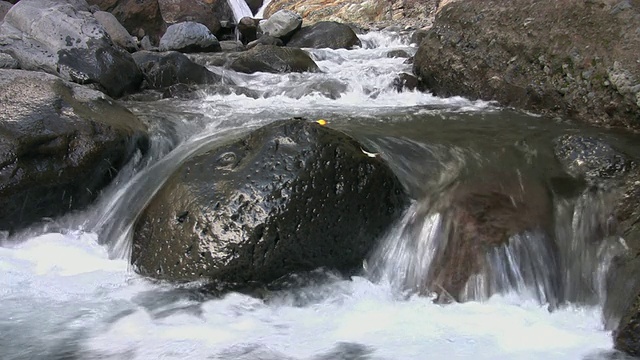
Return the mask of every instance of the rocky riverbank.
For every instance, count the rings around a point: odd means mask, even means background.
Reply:
[[[144,153],[149,145],[147,125],[112,99],[127,96],[150,99],[191,95],[198,86],[211,85],[221,92],[236,91],[233,81],[205,67],[217,66],[248,74],[322,71],[304,48],[352,49],[363,45],[355,32],[384,27],[391,31],[420,29],[413,38],[419,46],[413,68],[418,82],[412,86],[443,96],[457,95],[487,100],[556,119],[640,131],[640,5],[636,0],[546,1],[383,1],[347,2],[274,1],[267,10],[268,19],[262,22],[247,16],[238,22],[236,38],[234,17],[226,1],[23,0],[13,4],[0,0],[0,109],[0,198],[8,205],[0,215],[0,230],[13,232],[43,219],[86,207],[136,153]],[[233,144],[209,149],[184,164],[145,211],[136,228],[134,262],[144,275],[173,280],[209,278],[230,282],[268,282],[289,272],[331,266],[348,273],[360,264],[373,242],[398,215],[409,200],[384,162],[370,159],[356,141],[317,124],[297,119],[264,128]],[[557,139],[553,153],[565,171],[562,191],[606,193],[610,217],[597,220],[596,237],[622,236],[630,251],[616,261],[609,277],[608,319],[624,318],[616,336],[616,346],[632,354],[640,353],[640,342],[635,340],[639,309],[632,303],[640,288],[637,254],[640,250],[638,159],[597,137],[565,136]],[[434,276],[434,282],[454,293],[480,268],[475,247],[467,247],[479,233],[484,248],[504,244],[510,237],[542,225],[543,233],[552,233],[551,195],[543,184],[508,183],[514,189],[522,188],[521,203],[493,189],[489,179],[486,188],[464,184],[452,190],[454,243],[457,262]],[[253,165],[243,162],[253,151],[263,155],[273,150],[284,159],[279,163],[266,155],[261,163],[274,167],[290,164],[278,178],[260,178],[260,190],[248,179]],[[305,231],[321,233],[315,218],[329,219],[332,239],[349,239],[323,248],[296,238],[296,223],[304,223]],[[218,199],[201,184],[213,182],[231,192],[227,198]],[[331,197],[316,200],[315,206],[301,206],[317,186]],[[214,180],[191,170],[204,163],[219,170]],[[227,176],[242,183],[234,190],[226,189]],[[376,199],[363,202],[361,182]],[[305,148],[332,149],[332,154],[305,152]],[[399,79],[401,92],[411,79],[405,73]],[[182,185],[193,182],[199,188],[188,194]],[[185,205],[178,202],[188,195],[198,200]],[[334,148],[326,136],[348,147]],[[344,218],[355,227],[339,227]],[[262,2],[250,3],[254,13]],[[350,249],[344,257],[338,256],[344,248]],[[164,240],[152,242],[159,233]],[[373,200],[381,207],[367,206]],[[303,260],[311,253],[313,262]]]

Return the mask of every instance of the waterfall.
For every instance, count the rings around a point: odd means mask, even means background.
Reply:
[[[617,239],[609,236],[606,230],[608,209],[602,194],[586,191],[583,195],[571,201],[563,199],[556,201],[554,212],[554,230],[550,234],[540,230],[525,231],[510,236],[506,243],[491,248],[487,248],[469,243],[453,242],[456,235],[456,226],[464,227],[459,218],[454,217],[448,205],[443,208],[434,206],[432,199],[424,199],[414,203],[395,227],[391,229],[377,250],[366,263],[366,270],[372,278],[389,283],[393,287],[405,292],[431,295],[441,301],[484,301],[496,294],[516,293],[552,307],[571,302],[592,305],[603,305],[606,296],[605,291],[606,273],[614,256],[621,253],[623,247]],[[447,286],[440,283],[439,274],[451,267],[456,268],[446,273],[447,277],[465,276],[462,287]],[[477,254],[474,261],[461,247],[484,251]],[[479,262],[475,271],[467,271],[475,261]],[[469,242],[477,241],[480,236],[465,239]]]
[[[228,3],[233,13],[236,24],[244,17],[251,17],[253,16],[252,12],[247,4],[244,0],[227,0]]]

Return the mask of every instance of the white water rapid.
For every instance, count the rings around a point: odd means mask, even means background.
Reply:
[[[398,72],[411,72],[405,58],[386,56],[392,51],[416,52],[404,37],[390,33],[362,34],[363,49],[310,51],[323,73],[305,74],[240,74],[223,68],[211,68],[237,84],[230,95],[205,89],[198,100],[131,101],[125,105],[151,124],[153,150],[130,169],[125,169],[91,208],[34,226],[23,233],[8,236],[0,241],[0,360],[112,359],[344,360],[503,359],[582,359],[623,358],[614,352],[610,331],[604,329],[602,318],[602,287],[606,266],[616,247],[616,240],[588,245],[605,204],[597,196],[584,195],[555,202],[555,237],[564,241],[557,247],[557,264],[549,263],[549,249],[526,245],[525,237],[541,236],[535,233],[513,236],[508,245],[487,254],[488,268],[468,282],[462,303],[438,304],[429,293],[420,295],[413,291],[427,277],[446,231],[445,216],[430,205],[451,179],[466,171],[497,163],[507,168],[512,160],[520,168],[546,166],[544,148],[535,146],[549,143],[553,131],[563,131],[573,125],[541,123],[541,118],[498,108],[489,103],[458,98],[440,98],[414,91],[396,92],[393,84]],[[202,144],[292,116],[329,120],[329,126],[352,134],[389,162],[416,201],[380,243],[380,248],[367,260],[360,275],[347,280],[324,270],[300,279],[304,286],[271,292],[259,298],[233,292],[217,298],[200,292],[198,284],[172,285],[139,277],[128,264],[132,224],[150,197],[180,161]]]

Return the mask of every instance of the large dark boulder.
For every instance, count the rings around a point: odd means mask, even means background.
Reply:
[[[139,150],[146,151],[148,144],[146,128],[133,114],[99,92],[67,82],[49,74],[19,70],[0,70],[0,201],[3,205],[0,209],[0,230],[13,231],[45,218],[58,216],[72,210],[85,207],[98,196],[100,190],[114,178],[120,168]]]
[[[310,26],[305,27],[294,33],[286,45],[291,47],[308,48],[313,48],[350,49],[356,46],[361,46],[361,42],[353,30],[348,25],[332,21],[322,21]]]
[[[208,70],[203,66],[195,63],[186,56],[180,53],[171,51],[162,53],[147,51],[140,51],[133,54],[134,59],[144,75],[145,79],[145,87],[153,89],[160,89],[169,87],[176,84],[206,84],[215,83],[220,81],[220,76]]]
[[[462,95],[467,97],[498,101],[505,105],[573,119],[592,124],[640,128],[640,69],[636,50],[640,48],[640,6],[637,1],[602,0],[598,1],[569,0],[559,3],[554,0],[490,0],[486,1],[449,1],[439,9],[433,26],[422,40],[415,57],[414,72],[431,91],[440,96]]]
[[[161,279],[180,280],[213,279],[225,283],[269,282],[290,273],[323,267],[349,273],[362,267],[362,262],[379,237],[400,215],[408,201],[402,186],[386,164],[379,158],[365,155],[360,144],[345,134],[302,119],[274,122],[244,137],[224,144],[210,144],[185,161],[153,198],[136,223],[133,241],[132,262],[141,274]]]
[[[17,59],[22,69],[44,71],[81,84],[94,84],[109,95],[115,97],[137,90],[142,80],[142,75],[131,56],[126,50],[114,45],[102,26],[91,14],[86,3],[82,0],[67,1],[61,0],[22,0],[11,8],[0,28],[0,51],[8,53]]]
[[[236,71],[245,73],[264,72],[274,73],[297,72],[316,72],[320,70],[317,65],[309,55],[303,50],[295,48],[288,48],[271,45],[257,45],[249,50],[241,53],[229,64],[230,68]]]

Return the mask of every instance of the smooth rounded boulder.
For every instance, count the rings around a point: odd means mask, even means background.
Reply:
[[[363,261],[378,239],[405,209],[408,199],[403,187],[383,160],[365,153],[361,144],[345,134],[304,119],[294,119],[272,123],[235,140],[207,145],[184,162],[152,199],[135,224],[133,240],[132,262],[140,273],[154,278],[172,280],[191,280],[206,279],[230,285],[236,284],[267,283],[288,274],[323,267],[349,274],[362,268]]]
[[[102,11],[95,11],[93,14],[96,19],[104,28],[109,35],[114,44],[120,46],[130,52],[138,51],[138,47],[129,33],[118,21],[115,16],[110,13]]]
[[[19,70],[0,70],[0,201],[3,205],[0,209],[0,230],[12,232],[44,218],[52,218],[73,210],[85,207],[99,195],[101,189],[108,184],[137,151],[145,152],[149,141],[146,128],[133,114],[100,92],[76,85],[49,74]]]
[[[348,25],[332,21],[322,21],[307,27],[305,27],[294,33],[286,45],[291,47],[308,48],[313,48],[350,49],[356,46],[361,46],[361,42],[355,33]]]
[[[82,0],[67,1],[59,0],[22,0],[12,7],[0,28],[0,52],[8,53],[18,60],[21,69],[47,72],[80,84],[93,84],[113,98],[137,90],[142,80],[142,75],[131,56],[126,50],[114,45],[104,29],[89,11],[87,3]]]
[[[204,24],[189,21],[170,25],[160,41],[159,50],[164,51],[195,52],[211,52],[220,51],[220,45],[218,40]]]
[[[241,53],[229,64],[230,68],[236,71],[246,73],[264,72],[275,73],[298,72],[319,72],[318,66],[306,52],[300,49],[280,47],[275,45],[257,45],[249,50]]]

